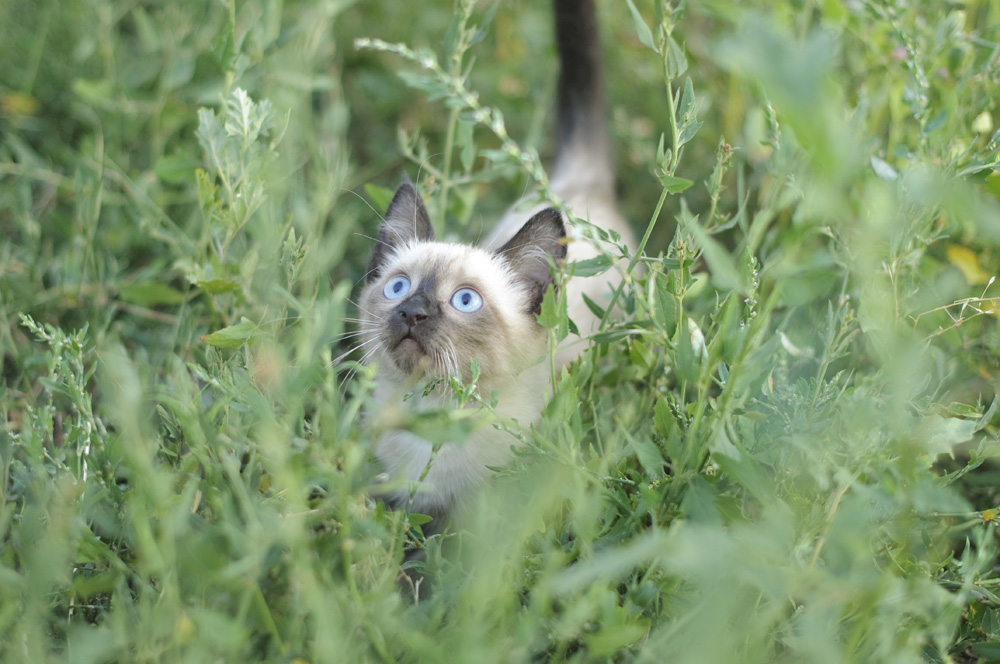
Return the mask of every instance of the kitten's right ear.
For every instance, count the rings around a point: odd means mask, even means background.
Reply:
[[[412,182],[405,175],[387,209],[368,267],[367,278],[369,282],[377,278],[391,255],[401,246],[417,241],[433,241],[434,234],[426,208],[420,196]]]

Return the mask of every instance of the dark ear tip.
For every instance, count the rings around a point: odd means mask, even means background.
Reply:
[[[391,201],[385,217],[388,220],[396,209],[409,207],[404,213],[404,220],[417,221],[423,225],[426,221],[426,227],[429,231],[432,238],[434,233],[430,229],[430,224],[425,205],[416,187],[409,177],[404,173]]]
[[[561,260],[565,258],[568,251],[567,247],[568,239],[566,226],[563,215],[555,208],[550,207],[543,210],[538,214],[540,220],[548,225],[553,234],[557,239],[557,246],[550,252],[554,259]]]
[[[557,230],[560,237],[566,236],[566,228],[562,214],[555,208],[550,207],[544,209],[538,213],[539,217],[550,224],[554,230]]]
[[[404,174],[385,213],[376,243],[368,266],[368,278],[369,282],[378,277],[388,257],[400,245],[414,241],[433,241],[434,232],[424,203],[412,181]]]
[[[413,199],[419,199],[419,195],[415,186],[408,176],[404,174],[394,193],[394,200],[401,196],[407,197]]]

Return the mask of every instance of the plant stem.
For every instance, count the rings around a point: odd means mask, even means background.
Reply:
[[[459,115],[459,108],[453,108],[450,113],[448,123],[445,139],[444,156],[444,162],[441,174],[442,178],[439,205],[440,220],[444,218],[445,210],[447,209],[448,195],[452,183],[451,178],[451,168],[454,138]],[[434,229],[439,235],[443,232],[444,228]]]

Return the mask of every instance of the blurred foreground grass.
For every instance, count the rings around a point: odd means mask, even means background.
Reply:
[[[547,3],[482,4],[248,0],[242,3],[9,0],[0,7],[0,345],[3,361],[0,394],[0,654],[9,662],[310,661],[965,662],[1000,660],[998,374],[999,175],[1000,2],[703,2],[678,13],[645,1],[601,3],[623,207],[640,232],[653,222],[643,276],[622,293],[626,319],[608,324],[590,351],[560,378],[543,422],[464,527],[424,543],[414,518],[386,511],[370,499],[372,433],[361,424],[371,373],[337,357],[378,221],[378,207],[404,171],[418,181],[438,225],[472,241],[532,183],[533,154],[547,154],[555,65]],[[406,547],[425,547],[435,593],[414,605],[394,585]],[[354,47],[358,37],[406,43],[418,62],[385,50]],[[456,86],[472,64],[465,86],[479,93],[480,123]],[[428,54],[442,63],[437,76],[419,65]]]

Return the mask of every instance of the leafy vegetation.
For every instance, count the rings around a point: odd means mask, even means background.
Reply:
[[[4,357],[0,390],[0,652],[6,662],[276,661],[969,662],[1000,660],[998,302],[1000,13],[999,2],[812,2],[602,3],[601,10],[623,208],[645,239],[612,315],[586,354],[558,376],[542,421],[530,431],[496,422],[528,441],[462,525],[425,540],[419,516],[387,511],[371,497],[373,431],[364,424],[372,370],[357,364],[347,321],[387,194],[405,172],[418,182],[439,232],[474,240],[521,193],[544,188],[555,66],[547,3],[354,3],[349,0],[135,3],[118,0],[10,1],[0,6],[0,348]],[[399,588],[404,551],[423,548],[422,570],[434,587]],[[555,339],[571,332],[558,301],[542,311]],[[606,258],[567,271],[609,269]],[[463,399],[489,398],[457,383]]]

